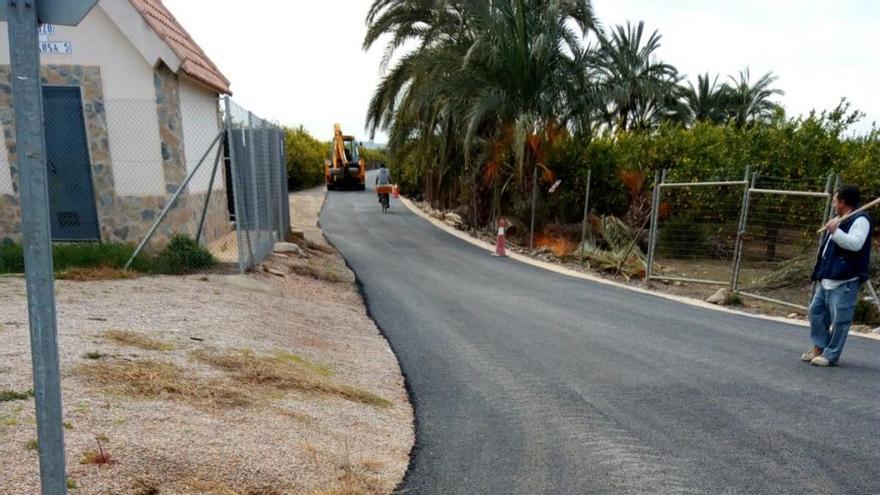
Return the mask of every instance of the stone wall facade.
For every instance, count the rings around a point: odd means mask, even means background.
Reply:
[[[161,152],[167,193],[172,194],[176,191],[187,175],[182,123],[179,82],[176,75],[168,68],[164,64],[160,64],[154,71],[154,82],[156,93],[156,105],[161,141]]]
[[[156,90],[156,112],[131,117],[156,120],[161,138],[162,162],[155,165],[163,167],[167,195],[121,196],[116,193],[100,68],[93,66],[67,65],[47,65],[42,68],[43,84],[49,86],[78,86],[81,91],[97,213],[102,241],[139,243],[186,176],[186,169],[178,79],[167,67],[161,66],[154,71],[154,83]],[[15,125],[13,117],[9,66],[0,66],[0,123],[9,160],[14,194],[0,194],[0,241],[21,241],[21,215],[18,191],[18,174],[16,168]],[[170,237],[178,232],[195,236],[206,193],[190,195],[184,191],[151,241],[150,247],[158,249],[165,245]],[[225,190],[214,190],[205,225],[204,241],[210,242],[225,235],[230,231]],[[215,180],[225,185],[222,166]]]

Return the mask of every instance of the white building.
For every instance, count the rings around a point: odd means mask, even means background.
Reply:
[[[162,243],[174,232],[194,233],[205,200],[216,148],[206,153],[222,129],[217,96],[230,93],[228,81],[159,0],[101,0],[77,27],[45,25],[40,28],[44,90],[44,109],[53,239],[60,241],[139,241],[177,187],[206,154],[206,161],[157,233],[156,242]],[[0,146],[0,239],[20,239],[20,214],[15,153],[14,121],[12,114],[7,25],[0,22],[0,117],[6,146]],[[220,166],[211,196],[204,236],[210,241],[229,232],[224,173]]]

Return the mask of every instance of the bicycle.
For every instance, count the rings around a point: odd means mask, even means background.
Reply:
[[[387,212],[390,208],[390,195],[394,187],[390,185],[377,185],[376,189],[379,197],[379,202],[381,206],[383,214]]]

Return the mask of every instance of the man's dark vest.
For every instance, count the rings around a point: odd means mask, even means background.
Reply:
[[[873,228],[870,217],[862,212],[840,224],[839,229],[847,234],[857,218],[865,218],[869,223],[869,233],[863,246],[859,251],[849,251],[838,246],[836,242],[832,241],[828,244],[828,235],[824,236],[822,245],[823,251],[827,242],[828,247],[825,252],[820,251],[811,279],[817,281],[825,279],[841,281],[857,278],[861,282],[868,280],[870,268],[871,234]]]

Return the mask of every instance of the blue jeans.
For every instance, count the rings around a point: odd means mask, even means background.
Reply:
[[[836,363],[841,356],[848,332],[851,327],[860,286],[860,281],[853,281],[842,284],[834,290],[825,290],[820,284],[811,304],[809,310],[811,333],[811,340],[815,346],[823,349],[823,355],[830,363]]]

